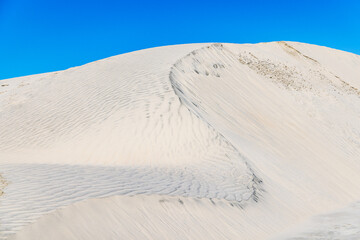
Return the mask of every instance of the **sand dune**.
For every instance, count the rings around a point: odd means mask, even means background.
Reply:
[[[17,239],[202,239],[275,239],[308,221],[314,216],[340,209],[360,199],[360,79],[360,56],[319,46],[292,42],[275,42],[250,45],[226,44],[193,44],[153,48],[112,57],[68,70],[1,81],[0,93],[0,173],[4,179],[0,189],[4,193],[0,198],[0,239],[12,238]],[[331,225],[324,226],[320,236],[327,238]],[[359,225],[356,221],[352,224],[359,230]]]

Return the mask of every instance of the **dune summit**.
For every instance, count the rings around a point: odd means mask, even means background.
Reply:
[[[360,239],[360,208],[360,56],[324,47],[294,42],[273,42],[256,44],[226,44],[216,43],[179,45],[154,48],[119,55],[63,71],[2,80],[0,89],[0,239],[205,239],[333,239]]]

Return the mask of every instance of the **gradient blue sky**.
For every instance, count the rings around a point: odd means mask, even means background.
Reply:
[[[91,0],[0,0],[0,79],[59,70],[84,64],[96,60],[131,51],[158,46],[186,43],[207,42],[255,43],[269,41],[287,40],[304,42],[327,46],[360,54],[360,1],[340,0],[336,1],[308,0],[288,1],[282,0],[264,1],[258,0],[220,0],[194,1],[189,0],[175,1],[147,1],[135,0],[131,1]]]

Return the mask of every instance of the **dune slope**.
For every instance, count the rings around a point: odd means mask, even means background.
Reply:
[[[250,45],[226,44],[197,44],[170,46],[144,50],[112,57],[68,70],[1,81],[0,108],[0,172],[7,184],[0,188],[4,193],[0,198],[0,238],[31,239],[110,239],[116,238],[147,239],[269,239],[289,230],[311,217],[341,208],[360,199],[360,91],[360,56],[315,45],[290,42],[275,42]]]

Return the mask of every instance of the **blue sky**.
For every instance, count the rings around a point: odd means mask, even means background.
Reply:
[[[360,54],[360,1],[340,0],[336,1],[308,0],[277,0],[272,1],[250,0],[245,1],[239,0],[198,1],[194,0],[170,1],[148,1],[134,0],[124,1],[102,0],[97,1],[87,0],[0,0],[0,79],[52,71],[61,70],[111,56],[131,51],[158,46],[186,43],[207,42],[255,43],[259,42],[285,40],[305,42],[331,47]]]

